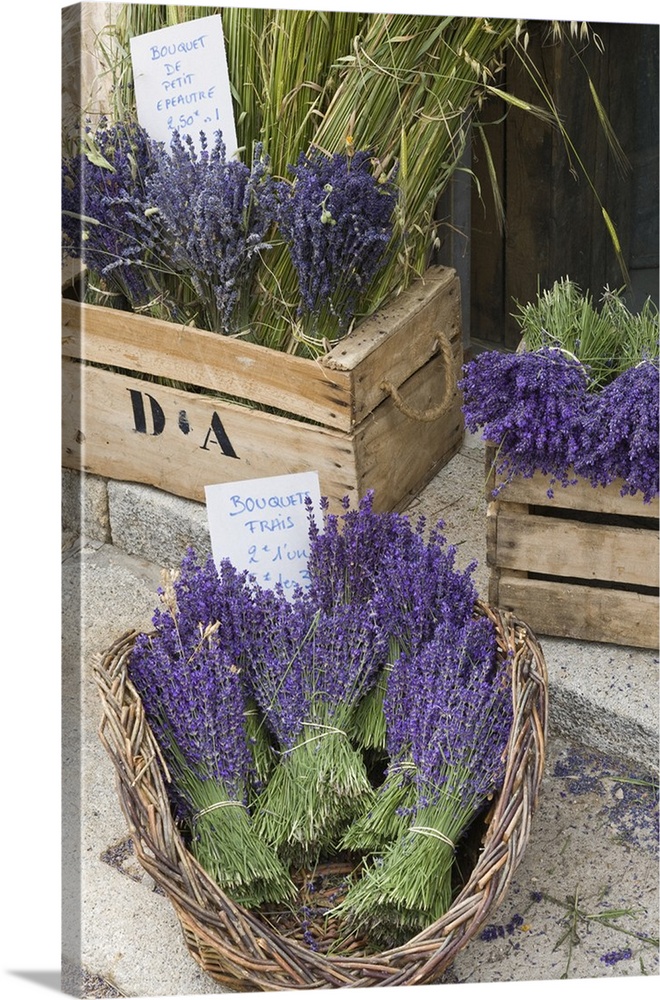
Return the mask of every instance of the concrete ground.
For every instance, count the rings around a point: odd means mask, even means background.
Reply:
[[[541,637],[550,676],[550,731],[546,769],[528,848],[506,897],[479,938],[469,943],[443,978],[448,989],[457,984],[581,981],[603,995],[608,980],[635,976],[634,989],[643,993],[658,970],[658,653],[653,651]],[[129,627],[148,627],[163,566],[174,565],[190,542],[201,552],[209,549],[203,508],[145,487],[87,479],[81,524],[77,503],[77,476],[65,474],[63,699],[64,827],[64,957],[62,991],[83,997],[216,995],[224,991],[201,972],[186,950],[174,912],[134,857],[116,795],[113,768],[98,738],[100,703],[91,674],[91,661]],[[477,582],[482,596],[487,594],[482,445],[469,437],[462,449],[410,505],[410,513],[424,512],[432,522],[442,516],[449,541],[457,545],[461,565],[478,558]]]

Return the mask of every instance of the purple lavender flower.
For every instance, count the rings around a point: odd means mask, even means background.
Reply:
[[[435,804],[440,793],[453,793],[457,803],[477,804],[497,787],[503,774],[503,755],[512,724],[512,709],[506,662],[498,661],[494,626],[484,617],[460,620],[448,610],[437,626],[434,638],[412,656],[402,656],[390,673],[384,704],[388,735],[387,748],[391,762],[412,761],[416,768],[415,776],[422,805]]]
[[[250,681],[256,701],[278,741],[280,759],[256,808],[255,821],[261,836],[298,863],[313,863],[320,851],[332,845],[341,826],[363,810],[372,793],[364,761],[350,742],[352,716],[356,705],[374,683],[387,651],[386,639],[379,634],[369,605],[338,604],[327,611],[317,607],[308,592],[299,591],[290,602],[275,592],[262,591],[258,600],[262,630],[251,651]]]
[[[515,353],[483,352],[464,367],[464,376],[458,384],[464,395],[463,410],[468,429],[474,433],[481,427],[484,438],[497,443],[500,447],[497,470],[509,479],[516,475],[531,477],[538,471],[565,485],[575,482],[571,467],[579,456],[582,445],[582,425],[588,402],[588,377],[586,369],[576,360],[556,348],[542,348],[536,351]]]
[[[650,502],[659,492],[658,450],[659,432],[659,375],[657,362],[646,361],[623,372],[596,394],[585,416],[582,447],[575,461],[575,472],[591,481],[592,485],[606,486],[617,478],[624,480],[621,495],[642,493],[645,504]]]
[[[391,180],[378,180],[373,177],[371,155],[366,150],[349,154],[339,153],[329,156],[317,150],[308,155],[301,154],[296,165],[288,167],[294,177],[293,183],[280,185],[279,229],[286,241],[298,281],[301,298],[300,315],[305,317],[308,332],[313,336],[334,338],[346,332],[372,279],[387,260],[393,229],[392,215],[397,201],[397,190]]]
[[[627,960],[632,958],[632,951],[629,947],[624,949],[613,950],[601,956],[600,961],[608,966],[612,966],[623,960]]]
[[[89,123],[86,127],[84,145],[78,153],[62,161],[62,214],[63,252],[65,256],[79,257],[109,291],[120,294],[132,306],[142,307],[161,292],[154,273],[162,264],[159,248],[162,238],[158,221],[146,214],[145,188],[154,167],[154,145],[145,130],[136,122],[110,123],[103,117],[94,131]]]
[[[201,133],[201,149],[198,153],[190,136],[183,139],[176,131],[172,137],[170,150],[160,149],[156,171],[149,177],[147,189],[151,204],[157,208],[167,243],[167,253],[175,272],[188,276],[198,296],[202,317],[198,324],[223,333],[232,333],[245,327],[248,317],[253,277],[262,252],[270,246],[267,240],[276,212],[275,192],[268,170],[268,162],[260,145],[256,145],[251,168],[237,160],[226,161],[226,152],[221,133],[217,131],[214,147],[209,149],[206,137]]]
[[[174,626],[150,636],[142,635],[136,640],[129,665],[129,675],[142,699],[148,720],[175,774],[182,772],[179,755],[200,780],[211,779],[222,782],[229,796],[244,802],[252,772],[252,760],[246,736],[244,719],[246,696],[239,669],[224,649],[218,637],[218,625],[198,628],[197,636],[189,635],[184,638]]]
[[[544,347],[536,351],[511,354],[484,352],[464,367],[464,378],[458,383],[464,394],[463,409],[468,429],[474,432],[481,427],[484,438],[498,444],[497,472],[505,477],[504,486],[515,474],[530,477],[539,471],[565,487],[577,482],[577,475],[604,487],[619,477],[624,480],[622,495],[641,492],[646,504],[658,494],[658,362],[650,359],[626,370],[600,389],[589,383],[587,369],[558,349]]]
[[[257,702],[283,749],[291,750],[304,726],[330,724],[337,718],[342,725],[344,718],[359,699],[374,684],[376,673],[386,654],[386,641],[378,633],[373,616],[367,607],[355,605],[339,605],[327,612],[317,607],[308,593],[301,593],[292,601],[273,592],[263,591],[258,598],[260,629],[251,644],[249,655],[249,680]]]
[[[155,610],[152,621],[161,634],[172,634],[171,643],[175,644],[178,636],[187,642],[195,642],[200,627],[216,621],[220,623],[219,641],[230,659],[239,666],[244,663],[251,636],[256,626],[252,584],[246,571],[239,572],[228,560],[223,560],[218,571],[211,556],[199,563],[194,549],[190,547],[184,555],[172,585],[171,594],[161,589],[164,606]]]
[[[379,935],[407,937],[446,911],[451,901],[451,872],[456,844],[474,818],[487,795],[498,787],[504,772],[504,759],[512,722],[512,711],[508,663],[499,658],[492,623],[483,617],[459,623],[446,616],[438,626],[435,637],[414,656],[404,654],[392,668],[383,707],[388,721],[388,748],[392,772],[397,765],[412,764],[416,791],[412,806],[405,804],[412,820],[402,825],[400,834],[349,891],[339,910],[348,913],[356,925],[369,927]],[[386,779],[382,795],[396,794],[396,786]]]
[[[310,521],[309,534],[310,541],[308,566],[310,592],[318,606],[328,611],[339,602],[364,603],[372,600],[385,555],[391,549],[395,534],[409,523],[393,512],[377,514],[373,511],[374,491],[368,491],[355,509],[351,509],[349,497],[345,497],[342,503],[344,512],[340,515],[328,513],[328,500],[323,497],[322,504],[324,512],[322,526],[317,525],[309,508]]]
[[[377,512],[373,510],[374,492],[369,490],[353,510],[345,497],[343,515],[325,514],[322,529],[311,518],[310,529],[309,574],[311,599],[319,606],[327,610],[339,603],[370,604],[382,634],[411,650],[431,638],[441,614],[456,614],[462,620],[471,614],[477,595],[471,576],[474,564],[462,572],[454,568],[456,548],[447,545],[440,522],[427,535],[425,518],[420,517],[415,524],[406,516],[396,512]]]
[[[476,564],[472,563],[462,572],[455,567],[456,548],[447,545],[438,525],[424,537],[424,523],[420,522],[414,532],[401,518],[393,543],[383,556],[373,598],[378,620],[402,651],[413,653],[432,639],[439,623],[448,618],[460,623],[471,617],[478,593],[471,577]]]

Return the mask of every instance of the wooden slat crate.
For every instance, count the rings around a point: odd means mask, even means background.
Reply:
[[[566,488],[554,486],[554,499],[548,499],[549,478],[538,474],[531,478],[515,477],[494,500],[491,495],[498,481],[493,469],[495,449],[489,445],[486,454],[487,498],[487,562],[490,569],[489,603],[519,615],[536,633],[656,649],[659,643],[659,598],[658,499],[644,505],[641,495],[621,497],[621,482],[594,489],[586,479]]]
[[[110,478],[149,484],[173,494],[204,502],[204,485],[311,470],[319,472],[322,493],[336,509],[344,496],[360,497],[374,488],[376,509],[402,508],[460,448],[464,432],[459,393],[454,386],[462,365],[460,286],[454,270],[436,266],[395,300],[368,319],[319,361],[300,358],[220,335],[107,308],[80,304],[66,287],[63,302],[63,466]],[[444,394],[448,376],[454,389],[449,409],[440,419],[425,419]],[[453,371],[446,371],[440,341],[444,335],[453,359]]]

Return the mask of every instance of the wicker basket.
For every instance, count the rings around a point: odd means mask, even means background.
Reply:
[[[512,670],[514,721],[508,745],[506,770],[502,788],[492,804],[475,864],[447,913],[403,945],[373,954],[356,941],[353,950],[340,955],[314,951],[256,913],[244,909],[224,895],[189,853],[171,815],[158,748],[145,718],[142,703],[127,676],[126,667],[137,632],[126,633],[104,656],[95,670],[103,704],[100,736],[116,767],[120,800],[139,861],[169,898],[180,921],[187,947],[202,969],[215,981],[239,991],[414,985],[435,982],[464,946],[475,936],[501,901],[526,847],[544,766],[547,713],[547,674],[542,650],[526,625],[512,616],[478,604],[479,613],[488,615],[495,623],[502,652],[513,651]]]

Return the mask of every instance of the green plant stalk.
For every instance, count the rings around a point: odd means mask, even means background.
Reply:
[[[276,760],[275,755],[263,715],[253,699],[248,699],[244,713],[245,723],[245,735],[252,754],[257,782],[259,786],[265,785],[275,765]]]
[[[447,782],[440,788],[437,803],[419,809],[411,826],[383,854],[350,889],[337,911],[344,913],[358,927],[368,929],[378,928],[396,934],[398,929],[421,929],[447,911],[452,899],[452,871],[456,844],[475,816],[481,803],[470,797],[464,800],[460,795],[460,789],[469,779],[469,772],[463,767],[446,768]],[[444,789],[459,789],[458,793]]]
[[[526,349],[536,350],[544,346],[557,346],[568,351],[589,368],[590,388],[594,390],[601,388],[622,372],[645,359],[658,357],[658,309],[648,298],[639,314],[632,314],[626,306],[620,291],[604,291],[599,310],[594,304],[592,296],[588,293],[584,294],[574,282],[566,278],[554,283],[551,288],[538,293],[535,301],[522,305],[516,302],[517,312],[513,314],[519,325]]]
[[[352,728],[351,737],[356,745],[363,749],[386,750],[387,730],[383,704],[387,688],[388,678],[393,665],[401,654],[400,643],[394,638],[389,639],[388,663],[382,668],[375,683],[357,704],[352,719]]]
[[[544,892],[543,897],[557,906],[567,911],[567,919],[574,921],[581,920],[585,922],[594,921],[628,936],[633,937],[642,943],[649,944],[657,948],[660,942],[658,937],[650,937],[620,926],[612,921],[621,917],[632,917],[637,915],[640,911],[630,908],[605,910],[595,913],[589,913],[580,907],[579,902],[578,890],[576,888],[574,899],[568,898],[564,901]],[[565,938],[565,934],[554,947],[557,948]]]
[[[410,816],[408,811],[414,806],[417,794],[417,789],[412,776],[416,766],[411,762],[403,761],[390,767],[384,782],[377,790],[375,800],[368,810],[354,821],[346,832],[340,844],[340,848],[367,854],[373,854],[385,851],[388,845],[403,835],[410,825]]]
[[[340,830],[356,816],[365,811],[374,796],[362,757],[351,745],[340,715],[328,720],[327,713],[320,712],[302,726],[297,743],[287,752],[282,753],[265,790],[255,806],[255,824],[259,834],[290,862],[298,865],[315,863],[322,852],[333,850]]]
[[[373,15],[353,50],[340,61],[340,80],[331,103],[311,140],[312,145],[330,152],[345,150],[347,137],[351,135],[354,148],[371,149],[378,162],[377,170],[388,170],[398,160],[400,167],[398,178],[401,191],[394,243],[402,246],[385,269],[374,280],[356,317],[357,322],[425,272],[433,242],[435,225],[433,218],[437,199],[461,159],[468,132],[468,120],[474,106],[474,92],[487,70],[477,56],[492,57],[493,51],[500,51],[503,40],[483,31],[471,19],[444,19],[397,15]],[[297,289],[285,254],[273,267],[284,302],[296,302]],[[481,43],[471,64],[455,48],[464,40]],[[270,308],[266,295],[263,309]],[[513,22],[505,22],[512,33]]]
[[[236,902],[248,908],[256,906],[264,902],[280,902],[294,897],[295,889],[286,869],[271,846],[260,837],[244,802],[229,795],[223,782],[211,778],[201,779],[185,763],[180,755],[173,770],[176,785],[194,810],[189,821],[191,837],[190,850],[203,868]]]
[[[381,671],[374,687],[369,690],[357,705],[353,718],[352,731],[351,735],[355,743],[363,749],[371,749],[384,750],[386,742],[386,724],[383,709],[383,701],[387,687],[388,667],[384,667]]]
[[[129,36],[219,11],[223,18],[239,142],[246,153],[261,139],[276,175],[285,176],[287,166],[312,145],[331,153],[344,150],[350,135],[353,147],[372,150],[377,172],[397,165],[401,195],[391,262],[374,280],[354,318],[357,323],[424,274],[438,235],[435,204],[461,162],[469,127],[490,95],[554,125],[561,133],[569,158],[577,162],[598,199],[597,192],[577,154],[540,72],[527,53],[520,20],[392,14],[359,14],[137,4],[122,6],[116,25],[108,33],[112,40],[115,113],[120,116],[134,105],[128,45]],[[270,347],[314,357],[326,350],[322,336],[314,345],[295,335],[298,287],[286,247],[275,246],[262,266],[250,318],[254,339]],[[540,103],[535,106],[498,86],[507,50],[519,59],[536,89]],[[610,143],[614,143],[603,108],[587,74],[596,114]],[[598,201],[615,249],[619,246],[615,228],[604,206]]]

